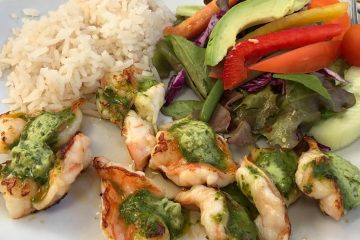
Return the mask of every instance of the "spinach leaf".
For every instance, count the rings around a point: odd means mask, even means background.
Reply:
[[[168,77],[172,69],[173,70],[177,72],[180,71],[183,67],[177,58],[171,47],[170,43],[165,40],[161,40],[157,43],[152,60],[153,65],[154,65],[158,72],[161,78],[165,78]]]
[[[208,68],[205,64],[205,49],[196,46],[193,42],[189,41],[182,37],[173,35],[168,35],[170,36],[166,36],[166,40],[171,44],[173,51],[178,59],[186,70],[188,76],[187,80],[188,85],[203,99],[205,99],[211,89],[213,84],[212,80],[208,76]]]
[[[292,81],[299,83],[312,90],[316,92],[328,100],[332,100],[332,99],[328,91],[323,85],[321,81],[317,76],[309,74],[274,74],[273,77],[285,80]]]
[[[169,116],[176,120],[186,117],[195,113],[196,112],[201,110],[203,105],[203,102],[194,100],[180,100],[172,102],[169,106],[165,106],[161,108],[161,111],[164,115]]]

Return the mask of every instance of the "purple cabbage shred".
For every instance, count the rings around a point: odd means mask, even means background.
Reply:
[[[194,43],[198,46],[202,48],[206,46],[209,37],[216,24],[226,12],[227,11],[221,11],[221,12],[212,16],[208,25],[206,29],[195,39]]]
[[[285,83],[283,80],[274,78],[272,73],[265,73],[250,81],[240,86],[242,89],[250,93],[256,93],[262,90],[268,86],[269,84],[275,92],[278,93],[284,94],[285,92]]]
[[[324,68],[320,70],[319,71],[319,72],[333,79],[342,83],[346,83],[345,84],[349,83],[348,81],[343,78],[337,73],[328,68]]]
[[[186,73],[184,69],[182,69],[176,74],[171,77],[165,94],[165,106],[169,105],[175,98],[176,96],[181,90],[185,83],[186,75]]]

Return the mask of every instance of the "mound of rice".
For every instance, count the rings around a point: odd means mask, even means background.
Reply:
[[[9,89],[9,97],[2,102],[10,104],[10,109],[31,113],[41,110],[56,111],[71,105],[74,100],[96,91],[99,79],[107,72],[114,72],[121,71],[133,64],[143,70],[150,69],[150,59],[156,43],[162,35],[162,30],[165,26],[170,24],[174,17],[167,7],[162,3],[155,0],[72,0],[37,20],[27,21],[21,29],[14,30],[14,36],[9,39],[3,48],[0,57],[0,75],[9,69],[6,85]]]

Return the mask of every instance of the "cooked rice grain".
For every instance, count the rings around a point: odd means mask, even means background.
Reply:
[[[29,113],[41,110],[56,111],[68,106],[75,100],[87,94],[95,92],[98,86],[98,80],[107,72],[114,72],[121,71],[133,64],[143,70],[150,69],[150,59],[156,43],[162,35],[162,30],[165,26],[170,24],[174,17],[164,4],[156,0],[72,0],[37,20],[27,21],[21,29],[13,30],[14,34],[4,46],[0,55],[0,75],[9,69],[6,85],[9,89],[9,97],[2,102],[10,104],[10,109]]]

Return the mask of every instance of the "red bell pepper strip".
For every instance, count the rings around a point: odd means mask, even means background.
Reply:
[[[247,65],[255,62],[264,56],[278,51],[292,49],[323,41],[328,40],[340,34],[342,30],[340,25],[336,24],[329,24],[325,25],[295,28],[263,35],[261,36],[238,43],[228,54],[225,59],[223,81],[224,79],[224,88],[227,90],[238,86],[246,79],[248,70],[246,66]]]
[[[305,46],[274,57],[265,60],[255,64],[249,67],[249,69],[254,70],[275,73],[307,73],[317,71],[323,68],[328,66],[338,58],[340,54],[340,49],[341,41],[325,41]]]

